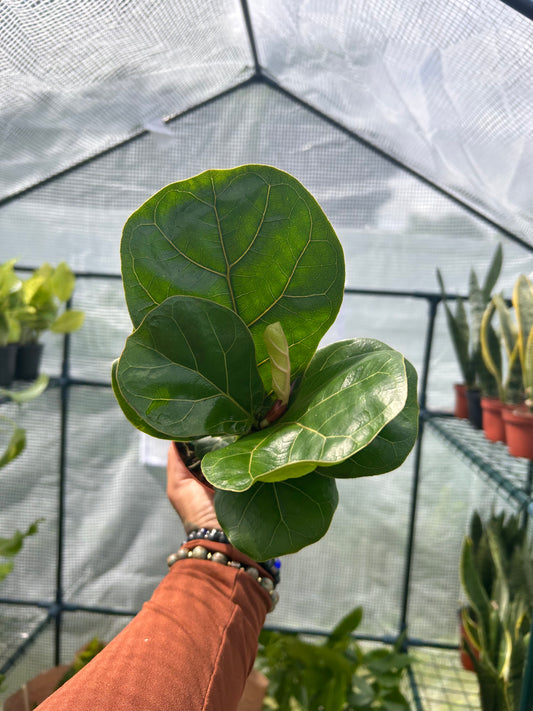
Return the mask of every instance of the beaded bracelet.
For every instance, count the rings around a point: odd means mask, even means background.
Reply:
[[[175,563],[180,560],[191,558],[207,560],[237,569],[242,569],[251,577],[256,580],[265,591],[269,594],[271,602],[271,613],[279,601],[279,593],[275,590],[274,582],[268,577],[262,577],[260,571],[255,567],[244,564],[230,559],[223,553],[218,551],[212,552],[207,550],[204,546],[198,545],[191,549],[182,546],[177,552],[168,556],[167,561],[169,568]]]
[[[206,540],[218,542],[226,544],[231,544],[225,533],[222,530],[214,528],[211,529],[202,528],[191,530],[188,534],[187,538],[182,545],[193,540]],[[281,562],[277,557],[266,561],[258,562],[257,565],[265,570],[274,580],[274,588],[280,581],[280,574]]]

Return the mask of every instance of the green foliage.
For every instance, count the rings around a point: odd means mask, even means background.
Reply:
[[[47,263],[43,264],[26,279],[17,293],[17,316],[21,326],[19,341],[24,344],[38,341],[40,334],[47,329],[57,333],[69,333],[78,329],[82,326],[84,319],[84,312],[72,310],[60,312],[61,305],[67,302],[72,295],[75,284],[75,277],[71,270],[66,263],[62,262],[55,268]]]
[[[104,642],[97,638],[93,638],[90,642],[86,644],[83,648],[76,653],[71,665],[59,682],[56,688],[60,687],[64,684],[84,667],[106,646]]]
[[[512,299],[517,321],[518,329],[518,350],[522,372],[522,378],[526,402],[530,411],[533,412],[533,284],[529,278],[524,275],[520,275],[517,280],[514,287]]]
[[[291,388],[291,368],[289,348],[283,329],[280,322],[276,322],[266,327],[263,335],[268,354],[271,362],[272,380],[272,388],[279,401],[284,405],[288,404]]]
[[[470,534],[464,541],[460,565],[461,581],[468,600],[468,606],[462,609],[462,620],[469,642],[466,647],[478,678],[483,711],[518,711],[533,609],[533,557],[526,530],[520,523],[518,516],[493,515],[485,526],[476,512],[472,518]]]
[[[469,388],[479,387],[484,395],[495,395],[497,391],[496,381],[491,373],[487,368],[483,359],[481,349],[481,324],[485,310],[491,298],[492,291],[500,275],[503,258],[502,246],[498,244],[483,283],[480,285],[475,270],[471,270],[469,280],[469,294],[468,299],[470,319],[470,325],[464,302],[460,296],[456,300],[456,309],[454,314],[448,304],[441,272],[437,268],[437,275],[445,310],[448,327],[464,383]]]
[[[20,455],[26,446],[26,433],[24,429],[18,426],[16,422],[9,418],[2,415],[0,418],[0,469],[7,465],[8,463]],[[47,376],[43,374],[31,385],[25,389],[20,391],[13,391],[0,388],[0,397],[5,397],[11,399],[19,405],[23,403],[28,402],[39,396],[46,389],[49,380]]]
[[[326,533],[338,503],[338,494],[335,480],[316,471],[299,478],[289,479],[270,484],[261,482],[243,492],[215,489],[215,504],[218,520],[232,542],[240,550],[246,551],[254,560],[264,560],[279,555],[281,549],[285,553],[292,553],[318,540]],[[243,525],[243,521],[251,521],[254,525]]]
[[[17,295],[22,287],[22,280],[15,274],[14,267],[17,259],[13,259],[0,265],[0,346],[4,346],[10,343],[15,343],[19,340],[21,329],[20,322],[17,315]]]
[[[9,418],[0,416],[0,470],[21,454],[26,445],[26,431]],[[0,538],[0,558],[7,559],[0,563],[0,582],[13,570],[13,558],[21,550],[24,540],[37,532],[38,524],[44,519],[38,519],[24,532],[17,531],[9,538]],[[0,395],[15,401],[18,405],[32,400],[40,395],[48,385],[48,377],[42,374],[31,386],[21,391],[12,391],[0,388]]]
[[[271,167],[254,165],[228,170],[214,170],[164,188],[136,211],[125,224],[121,246],[122,272],[126,299],[134,328],[118,361],[112,366],[112,384],[118,402],[132,424],[149,435],[198,445],[203,474],[216,490],[215,503],[219,520],[232,541],[248,554],[260,559],[295,551],[325,534],[338,501],[334,477],[355,477],[386,472],[401,465],[417,437],[416,372],[400,353],[373,339],[357,338],[315,350],[340,309],[344,283],[344,261],[341,245],[316,200],[292,177]]]
[[[401,652],[399,643],[394,649],[377,648],[366,652],[353,637],[353,632],[360,624],[362,617],[362,608],[358,607],[345,616],[321,644],[306,642],[297,635],[263,630],[260,637],[257,665],[270,681],[264,708],[277,710],[312,711],[322,708],[328,711],[362,711],[374,709],[385,711],[407,711],[410,707],[401,690],[401,683],[404,670],[412,661],[411,657]]]
[[[483,360],[485,365],[496,381],[499,399],[504,403],[520,403],[522,392],[522,375],[518,344],[518,333],[511,314],[502,295],[496,294],[492,298],[484,313],[481,325],[481,347]],[[498,314],[500,326],[498,334],[492,327],[491,322],[495,313]]]
[[[0,537],[0,558],[8,559],[0,563],[0,583],[12,571],[14,563],[12,559],[19,553],[22,548],[25,539],[30,536],[34,535],[38,530],[38,525],[45,519],[38,519],[30,525],[26,531],[22,532],[18,530],[9,538]]]

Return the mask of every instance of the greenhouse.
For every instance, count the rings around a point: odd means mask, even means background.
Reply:
[[[533,433],[512,444],[511,430],[523,432],[533,417],[533,83],[533,3],[529,0],[374,0],[94,0],[8,0],[0,7],[0,707],[8,711],[34,709],[88,656],[126,630],[161,583],[186,567],[216,568],[212,561],[166,562],[188,536],[167,495],[167,453],[173,440],[186,463],[201,468],[215,494],[216,515],[231,544],[254,562],[280,558],[280,580],[273,597],[270,568],[259,565],[259,582],[277,604],[266,617],[255,671],[263,686],[255,705],[242,698],[239,711],[346,711],[367,709],[433,711],[533,711]],[[24,373],[23,349],[34,343],[40,362]],[[203,711],[236,709],[219,698]],[[295,656],[275,661],[284,639]],[[172,380],[177,371],[194,371],[194,380]],[[162,700],[153,711],[188,707]],[[115,710],[128,706],[118,684]],[[174,659],[176,676],[187,661]],[[109,709],[94,697],[92,709]],[[240,580],[246,572],[223,570]]]

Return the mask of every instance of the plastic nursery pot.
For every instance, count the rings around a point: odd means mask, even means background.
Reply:
[[[466,393],[468,405],[468,419],[471,425],[476,429],[482,429],[482,420],[481,397],[480,391],[476,389],[468,389]]]
[[[502,411],[502,414],[505,426],[505,432],[506,440],[509,452],[512,456],[533,460],[533,413],[530,413],[525,406],[515,409],[506,409]]]
[[[39,376],[41,360],[43,349],[43,344],[39,343],[26,343],[18,346],[16,358],[15,379],[29,381],[34,380]]]
[[[459,383],[454,384],[455,395],[455,399],[454,416],[458,418],[467,419],[468,417],[468,403],[466,393],[467,389],[466,385]]]
[[[491,441],[496,442],[506,442],[505,427],[502,415],[502,410],[513,408],[497,398],[481,397],[482,421],[483,430],[486,438]]]
[[[14,379],[15,375],[17,344],[8,344],[4,346],[0,346],[0,386],[10,386]]]

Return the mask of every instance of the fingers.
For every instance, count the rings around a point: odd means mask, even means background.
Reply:
[[[190,472],[184,463],[180,455],[174,442],[169,445],[167,461],[167,485],[172,483],[174,485],[175,483],[192,476]]]
[[[214,492],[209,490],[200,483],[185,465],[173,442],[168,449],[167,468],[167,496],[180,517],[186,530],[203,527],[210,528],[221,528],[217,520],[213,502],[214,498]]]

